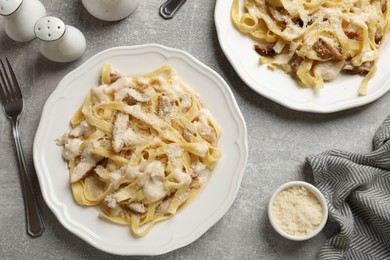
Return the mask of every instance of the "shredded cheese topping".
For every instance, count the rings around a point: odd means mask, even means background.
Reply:
[[[285,232],[294,236],[303,236],[309,234],[319,227],[323,218],[323,212],[322,205],[313,193],[303,186],[292,186],[281,191],[276,196],[272,206],[272,213],[275,218],[276,224]]]
[[[86,100],[70,121],[72,129],[57,139],[57,143],[64,146],[63,155],[69,166],[72,192],[77,203],[86,206],[98,206],[102,209],[101,217],[117,224],[129,225],[136,236],[144,236],[149,232],[154,224],[172,216],[193,198],[203,185],[208,171],[213,168],[221,156],[216,144],[221,135],[221,129],[214,121],[208,110],[202,107],[198,95],[181,81],[171,67],[164,66],[148,74],[128,77],[112,70],[111,65],[103,65],[100,85],[92,88]]]
[[[389,21],[388,0],[299,0],[244,0],[244,10],[240,10],[240,0],[234,0],[232,5],[231,14],[233,22],[240,31],[255,41],[255,50],[261,55],[260,63],[267,64],[271,69],[280,68],[286,72],[291,73],[300,85],[308,87],[323,87],[325,81],[330,81],[336,78],[340,72],[364,75],[359,94],[366,95],[368,80],[374,75],[379,54],[377,49],[383,42],[389,30]]]

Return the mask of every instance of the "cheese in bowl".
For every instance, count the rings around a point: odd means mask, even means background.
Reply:
[[[77,203],[84,206],[98,206],[101,210],[100,217],[117,224],[128,225],[136,236],[145,236],[157,222],[170,218],[191,200],[206,182],[209,173],[221,157],[217,144],[222,131],[208,110],[202,106],[198,94],[184,84],[171,67],[165,66],[144,75],[126,76],[112,69],[110,65],[104,65],[99,85],[91,89],[84,103],[75,113],[71,120],[71,129],[57,139],[57,143],[63,146],[63,157],[67,162],[70,173],[71,190]]]
[[[271,224],[277,232],[286,238],[297,241],[310,239],[319,233],[326,223],[328,216],[328,211],[325,199],[321,192],[316,187],[306,182],[297,181],[293,182],[289,182],[279,187],[274,193],[271,198],[268,209],[268,214]]]

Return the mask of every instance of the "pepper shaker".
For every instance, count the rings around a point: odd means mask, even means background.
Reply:
[[[60,19],[56,17],[51,16],[47,16],[40,19],[36,22],[34,30],[37,37],[41,40],[39,48],[40,53],[45,57],[50,60],[57,62],[68,62],[73,61],[81,57],[85,51],[86,47],[86,41],[84,36],[81,31],[74,27],[66,24]]]
[[[34,30],[34,26],[37,20],[38,20],[42,17],[46,16],[46,12],[45,8],[41,2],[37,0],[0,0],[0,15],[4,16],[3,22],[3,26],[6,33],[10,38],[16,41],[21,42],[26,42],[30,41],[35,38]]]
[[[107,21],[116,21],[121,20],[125,18],[134,12],[138,4],[138,0],[82,0],[82,3],[88,12],[95,17],[102,20]]]

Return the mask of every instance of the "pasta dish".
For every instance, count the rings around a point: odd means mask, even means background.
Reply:
[[[221,156],[216,144],[221,135],[221,129],[214,121],[209,111],[202,106],[196,93],[182,82],[171,67],[165,66],[145,75],[125,76],[116,71],[109,65],[104,65],[101,74],[101,84],[92,88],[84,103],[74,114],[71,120],[71,129],[57,139],[57,144],[64,146],[63,156],[69,166],[71,188],[75,201],[82,206],[99,206],[101,210],[100,217],[113,223],[130,226],[135,235],[144,236],[149,232],[155,223],[171,217],[191,200],[206,182],[210,170],[214,167]]]
[[[359,93],[366,96],[368,80],[375,74],[379,47],[383,42],[389,30],[388,0],[244,0],[245,10],[240,9],[240,0],[233,0],[231,12],[232,19],[239,31],[248,36],[254,41],[254,49],[260,56],[260,64],[267,64],[272,69],[279,68],[290,74],[301,86],[310,87],[323,87],[324,81],[332,81],[341,73],[364,75]]]

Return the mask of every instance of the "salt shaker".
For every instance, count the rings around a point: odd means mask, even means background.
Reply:
[[[121,20],[125,18],[134,12],[138,4],[138,0],[82,0],[82,3],[88,12],[95,17],[102,20],[107,21],[116,21]]]
[[[6,33],[10,38],[16,41],[21,42],[27,42],[35,38],[34,30],[34,26],[37,20],[38,20],[42,17],[46,16],[46,11],[43,5],[40,1],[36,0],[0,0],[0,15],[4,16],[3,22],[3,26]]]
[[[84,36],[81,31],[74,27],[66,24],[60,19],[56,17],[51,16],[47,16],[40,19],[36,22],[34,30],[37,37],[41,40],[39,48],[40,53],[45,57],[50,60],[57,62],[68,62],[73,61],[81,57],[85,51],[86,47],[86,41]]]

